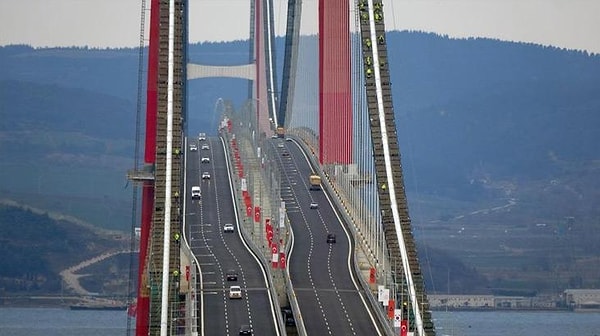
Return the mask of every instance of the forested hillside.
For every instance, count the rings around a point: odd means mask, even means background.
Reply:
[[[4,294],[15,295],[21,295],[60,294],[64,285],[59,274],[62,270],[73,266],[84,260],[101,254],[111,250],[128,250],[129,244],[127,238],[117,233],[102,232],[98,230],[67,219],[57,219],[55,215],[51,215],[13,204],[8,205],[0,204],[0,252],[2,256],[0,260],[0,289]],[[101,262],[101,271],[92,272],[92,277],[98,278],[100,283],[107,280],[103,275],[114,261]],[[112,281],[121,280],[123,285],[127,283],[127,269],[121,265],[119,271],[111,275]],[[121,285],[121,294],[125,293],[127,286]],[[96,292],[103,287],[99,286],[89,289]]]

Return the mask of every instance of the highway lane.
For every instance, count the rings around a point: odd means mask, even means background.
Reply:
[[[322,190],[309,190],[309,179],[312,169],[298,145],[292,141],[270,140],[271,144],[279,154],[279,161],[282,168],[282,196],[286,202],[287,213],[294,233],[294,243],[289,258],[290,277],[296,294],[304,324],[308,335],[382,335],[373,316],[369,311],[366,301],[352,271],[351,239],[335,212],[326,195]],[[328,244],[325,239],[330,232],[336,235],[336,244]],[[318,202],[318,209],[310,209],[310,202]]]
[[[200,300],[203,331],[205,335],[238,335],[240,325],[247,324],[251,326],[255,335],[278,335],[273,308],[269,296],[266,277],[258,261],[244,243],[238,230],[224,150],[219,138],[207,138],[206,142],[193,139],[188,140],[199,145],[197,151],[188,151],[186,174],[187,206],[186,225],[189,229],[189,242],[201,268],[202,290]],[[229,299],[229,289],[230,285],[239,285],[242,289],[242,299]],[[195,185],[201,187],[202,199],[190,200],[191,188]],[[228,270],[235,270],[238,276],[237,281],[227,281],[226,274]],[[235,224],[235,233],[223,232],[223,226],[227,223]],[[202,179],[203,173],[208,173],[210,178]],[[202,149],[204,144],[208,144],[208,149]]]

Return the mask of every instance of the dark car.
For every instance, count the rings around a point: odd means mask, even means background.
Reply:
[[[234,270],[228,270],[226,273],[226,280],[229,281],[237,281],[238,277],[238,275],[236,271]]]
[[[336,243],[336,235],[332,233],[329,233],[327,236],[327,243]]]
[[[239,334],[240,335],[252,335],[252,330],[250,326],[248,325],[243,325],[240,327]]]
[[[292,310],[289,308],[283,308],[281,309],[283,320],[285,321],[285,325],[288,326],[294,326],[295,324],[295,322]]]

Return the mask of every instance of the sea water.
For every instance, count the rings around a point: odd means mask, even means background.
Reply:
[[[446,312],[434,311],[433,316],[438,336],[596,336],[600,336],[600,313],[551,312],[545,311],[497,311],[475,312]],[[127,335],[127,315],[125,311],[75,311],[67,309],[53,308],[0,308],[0,336],[80,336],[84,335],[105,336]]]
[[[126,311],[95,311],[91,310],[87,311],[71,310],[67,308],[0,308],[0,336],[81,336],[83,335],[104,336],[127,335],[127,315]]]
[[[600,336],[600,313],[579,313],[563,311],[496,311],[444,312],[434,311],[433,316],[438,336]]]

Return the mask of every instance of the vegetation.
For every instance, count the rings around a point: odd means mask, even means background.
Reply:
[[[89,258],[94,257],[110,250],[123,249],[128,245],[121,235],[101,232],[96,228],[67,220],[55,218],[47,213],[42,213],[25,207],[12,205],[0,205],[0,252],[3,256],[0,260],[0,288],[7,293],[14,294],[60,294],[63,286],[59,273],[63,270]],[[103,279],[100,275],[108,273],[100,264],[94,273],[98,278]],[[120,271],[128,275],[128,265],[119,264]]]

